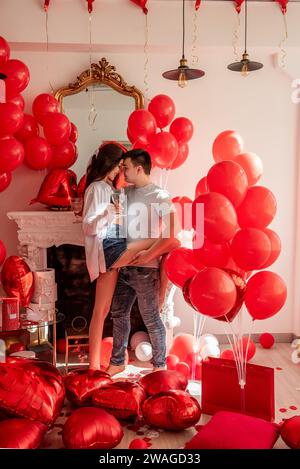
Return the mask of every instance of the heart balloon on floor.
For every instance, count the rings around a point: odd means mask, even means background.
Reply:
[[[6,293],[10,296],[18,298],[21,306],[28,307],[30,302],[31,297],[33,293],[34,284],[33,283],[33,274],[29,267],[26,263],[21,257],[17,256],[11,256],[6,259],[3,265],[1,273],[1,282]]]
[[[91,399],[94,392],[99,388],[106,385],[112,383],[111,377],[106,373],[99,370],[75,370],[67,374],[64,380],[64,384],[66,389],[66,395],[69,401],[78,406],[85,405],[91,403]]]
[[[142,377],[139,381],[140,385],[142,385],[148,395],[154,395],[158,393],[167,391],[172,390],[185,390],[187,386],[188,382],[186,377],[180,373],[176,371],[168,370],[161,370],[146,375]]]
[[[11,419],[0,422],[0,447],[3,448],[26,449],[35,449],[39,447],[41,443],[42,439],[44,435],[47,430],[47,426],[39,422],[34,421],[27,419]]]
[[[63,403],[65,395],[65,391],[62,378],[57,369],[49,363],[36,360],[17,357],[12,358],[8,357],[6,363],[0,363],[0,409],[2,408],[10,413],[19,417],[23,417],[38,421],[47,425],[51,425],[60,413]]]
[[[125,381],[121,381],[110,384],[99,389],[93,394],[93,403],[98,407],[100,407],[106,410],[117,418],[123,420],[142,416],[141,407],[146,398],[146,393],[143,387],[136,383]]]
[[[74,411],[64,425],[62,437],[66,448],[71,449],[108,449],[116,447],[123,437],[123,431],[120,424],[114,416],[101,409],[93,407],[84,407]]]
[[[180,431],[195,425],[198,421],[201,415],[201,409],[197,400],[184,391],[175,390],[171,390],[151,397],[146,400],[143,406],[143,414],[147,423],[155,427],[167,430]]]

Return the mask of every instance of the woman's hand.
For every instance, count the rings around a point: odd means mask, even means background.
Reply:
[[[141,251],[135,255],[129,265],[144,265],[149,263],[152,259],[152,257],[148,250],[143,250]]]

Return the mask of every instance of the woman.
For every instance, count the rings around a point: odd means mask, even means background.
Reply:
[[[86,261],[91,281],[97,280],[95,302],[89,333],[90,369],[100,369],[100,353],[104,322],[110,308],[118,276],[118,268],[128,265],[133,261],[136,254],[147,249],[154,243],[156,239],[149,239],[131,242],[127,244],[126,239],[119,236],[120,231],[121,209],[118,204],[112,205],[111,201],[116,179],[120,171],[124,154],[122,148],[116,144],[110,143],[100,147],[98,151],[92,158],[87,170],[87,176],[83,215],[83,229],[85,236]],[[177,240],[170,240],[169,251],[179,244]],[[165,279],[162,284],[166,287]]]

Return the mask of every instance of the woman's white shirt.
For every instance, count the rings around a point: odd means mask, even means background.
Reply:
[[[106,235],[107,229],[113,218],[111,201],[112,189],[110,185],[104,181],[96,181],[90,184],[85,193],[84,200],[83,217],[82,221],[85,238],[85,245],[86,263],[91,282],[98,278],[100,272],[101,273],[106,272],[106,268],[102,242]]]

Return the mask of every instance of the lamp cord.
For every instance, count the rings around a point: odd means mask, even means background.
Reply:
[[[245,54],[247,51],[247,0],[245,0]]]
[[[182,57],[184,60],[185,56],[184,50],[185,48],[185,0],[183,0],[183,33],[182,50]]]

